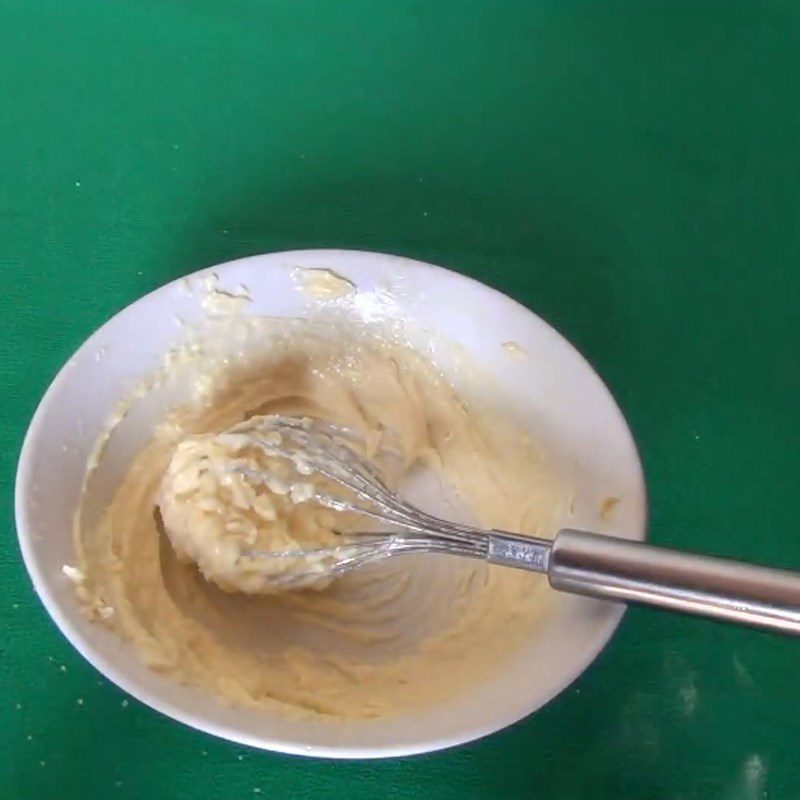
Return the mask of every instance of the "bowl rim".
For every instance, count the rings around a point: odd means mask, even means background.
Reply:
[[[201,715],[189,712],[173,703],[139,687],[136,681],[118,673],[114,664],[93,649],[61,611],[61,603],[54,595],[33,551],[25,495],[30,476],[33,448],[44,421],[45,408],[57,394],[68,377],[70,363],[82,351],[102,341],[106,330],[121,314],[155,294],[183,281],[212,273],[220,274],[235,265],[271,258],[291,258],[298,264],[307,256],[341,259],[354,255],[375,257],[423,272],[448,273],[451,277],[474,285],[534,317],[551,331],[596,378],[611,402],[634,454],[642,512],[632,539],[645,540],[648,520],[648,500],[641,458],[630,428],[613,395],[601,377],[577,348],[557,330],[525,305],[495,288],[472,277],[448,268],[410,258],[376,251],[335,248],[308,248],[300,250],[285,250],[252,255],[201,268],[161,285],[122,307],[80,344],[55,375],[36,407],[29,424],[20,450],[14,486],[15,517],[18,545],[36,594],[63,636],[102,675],[128,694],[167,717],[204,733],[253,748],[286,754],[348,760],[392,758],[416,755],[443,750],[478,740],[520,722],[553,700],[581,676],[607,646],[624,616],[626,605],[612,603],[595,644],[552,691],[533,708],[512,712],[483,724],[463,730],[458,735],[435,739],[421,739],[397,745],[358,746],[300,745],[295,742],[245,734],[229,726],[210,723]]]

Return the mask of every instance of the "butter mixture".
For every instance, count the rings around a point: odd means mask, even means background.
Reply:
[[[225,590],[268,594],[281,590],[280,577],[292,577],[293,587],[323,588],[331,582],[324,572],[334,556],[324,551],[342,544],[342,532],[354,514],[344,515],[325,509],[312,502],[316,490],[326,483],[299,454],[290,459],[281,456],[282,436],[271,424],[272,417],[255,416],[223,433],[192,436],[179,443],[159,488],[156,500],[165,531],[180,560],[197,564],[203,576]]]
[[[294,280],[309,296],[316,300],[322,301],[339,299],[355,292],[356,288],[350,280],[329,269],[319,268],[296,268],[292,274]]]
[[[329,542],[337,529],[353,529],[359,522],[305,500],[303,488],[277,483],[259,490],[233,476],[221,466],[234,454],[241,457],[241,443],[217,435],[256,415],[310,416],[354,428],[376,458],[389,483],[405,493],[421,483],[441,482],[435,497],[452,496],[452,515],[479,525],[549,537],[557,530],[572,495],[536,442],[504,414],[469,404],[419,352],[364,332],[265,320],[247,322],[257,333],[257,352],[236,345],[230,355],[202,368],[213,373],[198,396],[173,408],[131,464],[97,524],[88,524],[79,512],[76,524],[78,595],[88,615],[129,641],[147,665],[183,683],[207,689],[229,704],[283,713],[359,719],[389,715],[448,701],[482,682],[511,659],[545,608],[550,594],[541,576],[487,565],[478,561],[438,556],[400,557],[307,590],[263,595],[261,566],[250,574],[236,560],[243,543],[257,548],[267,532],[273,548]],[[190,371],[173,360],[170,372]],[[426,509],[447,516],[441,504]]]

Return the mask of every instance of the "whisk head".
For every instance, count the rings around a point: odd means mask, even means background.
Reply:
[[[334,511],[356,513],[379,521],[391,529],[385,531],[348,534],[339,546],[302,550],[280,551],[257,550],[243,551],[243,555],[257,561],[261,559],[295,559],[291,569],[269,576],[274,588],[295,588],[332,578],[395,555],[417,552],[438,552],[482,558],[486,556],[486,541],[473,529],[436,518],[414,507],[388,488],[376,467],[358,451],[364,444],[351,429],[320,420],[279,415],[252,417],[230,429],[221,437],[243,437],[249,446],[255,446],[271,459],[279,459],[290,466],[290,478],[278,488],[301,502],[315,502]],[[252,482],[269,486],[276,478],[267,472],[233,462],[230,467]],[[326,481],[312,480],[319,475]]]

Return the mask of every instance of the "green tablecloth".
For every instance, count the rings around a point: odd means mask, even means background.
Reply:
[[[1,0],[0,5],[0,215],[3,545],[0,560],[0,798],[307,798],[641,798],[645,800],[792,798],[800,797],[798,671],[800,642],[641,610],[630,611],[612,644],[578,682],[540,713],[485,741],[427,757],[372,764],[310,761],[257,752],[206,737],[161,717],[102,680],[61,638],[30,589],[14,540],[12,482],[19,446],[34,405],[60,364],[96,326],[137,296],[180,274],[238,256],[286,248],[338,246],[400,253],[461,270],[513,295],[560,329],[599,368],[629,418],[643,455],[649,485],[653,541],[800,568],[798,424],[800,315],[800,6],[795,2],[554,2],[243,0]]]

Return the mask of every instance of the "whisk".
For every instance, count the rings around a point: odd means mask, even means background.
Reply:
[[[304,587],[317,578],[333,578],[401,554],[432,553],[481,559],[490,563],[545,574],[555,590],[610,600],[636,603],[788,633],[800,634],[800,573],[664,548],[582,530],[562,529],[552,541],[495,530],[483,530],[439,519],[416,508],[387,487],[376,468],[358,453],[356,440],[348,429],[308,418],[269,416],[254,418],[232,428],[228,434],[244,434],[270,457],[285,459],[301,483],[314,473],[328,479],[326,483],[346,490],[342,495],[314,487],[306,492],[309,500],[336,511],[357,513],[389,525],[392,530],[351,534],[337,547],[277,552],[262,550],[243,551],[245,558],[292,558],[292,568],[269,576],[278,589]],[[269,475],[233,466],[253,481],[269,481]],[[308,571],[299,565],[310,559]]]

